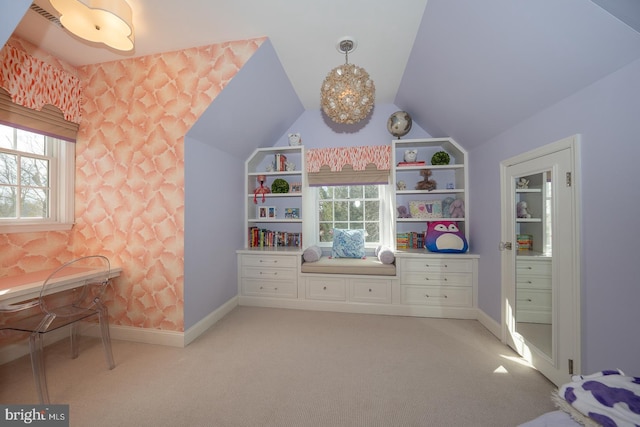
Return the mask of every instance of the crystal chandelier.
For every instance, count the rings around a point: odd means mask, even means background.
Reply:
[[[348,64],[348,54],[355,49],[355,42],[349,38],[342,38],[338,44],[338,50],[345,54],[345,64],[334,68],[327,75],[321,87],[321,106],[326,115],[336,123],[347,124],[353,124],[357,123],[366,117],[372,109],[375,96],[375,86],[366,70],[353,64]]]

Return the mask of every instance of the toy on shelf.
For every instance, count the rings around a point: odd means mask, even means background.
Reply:
[[[262,203],[264,203],[266,199],[264,194],[267,194],[271,192],[269,188],[264,186],[264,182],[266,181],[266,176],[264,175],[258,175],[256,180],[260,183],[260,187],[256,188],[254,192],[254,204],[257,204],[257,197],[260,193],[262,196]]]
[[[521,178],[517,181],[516,186],[517,184],[517,189],[528,189],[529,182],[530,181],[525,178]]]
[[[436,181],[428,179],[432,175],[432,171],[428,169],[424,169],[419,172],[425,178],[416,184],[416,190],[424,190],[431,191],[436,189],[437,185]]]
[[[461,253],[466,252],[468,248],[468,244],[464,234],[455,222],[445,221],[436,221],[434,222],[429,222],[427,226],[427,231],[425,241],[425,247],[432,252],[455,253]]]
[[[454,199],[449,206],[449,217],[454,218],[464,218],[465,216],[464,204],[464,200],[460,199]]]
[[[527,219],[532,217],[532,216],[528,209],[528,205],[526,201],[521,201],[517,203],[517,217],[519,218],[523,218]]]
[[[397,208],[398,212],[398,218],[411,218],[411,215],[408,211],[406,206],[400,206]]]
[[[417,150],[415,149],[407,149],[409,150],[405,150],[404,157],[403,155],[404,162],[410,163],[412,162],[416,162],[417,158]]]
[[[302,142],[301,136],[300,133],[289,133],[288,136],[288,140],[289,146],[300,146]]]

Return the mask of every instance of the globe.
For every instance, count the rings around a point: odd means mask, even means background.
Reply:
[[[412,121],[411,117],[407,112],[403,111],[397,111],[390,115],[387,124],[387,128],[390,134],[394,136],[399,138],[407,134],[410,130],[412,126]]]

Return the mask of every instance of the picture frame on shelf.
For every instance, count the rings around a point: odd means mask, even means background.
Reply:
[[[292,193],[300,193],[302,190],[302,186],[300,182],[293,182],[295,183],[291,183],[290,186],[289,192]]]
[[[285,219],[300,219],[299,208],[285,208]]]
[[[256,217],[259,219],[267,220],[271,219],[275,219],[277,214],[276,207],[272,206],[258,206],[256,209]]]

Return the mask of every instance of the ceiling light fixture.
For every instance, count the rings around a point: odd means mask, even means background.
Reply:
[[[354,124],[359,122],[367,116],[373,107],[375,95],[375,86],[366,70],[353,64],[348,64],[348,54],[354,51],[357,43],[352,38],[346,37],[339,40],[337,45],[338,51],[345,54],[345,64],[334,68],[327,75],[321,87],[321,106],[326,115],[336,123],[349,124]]]
[[[102,43],[116,50],[129,51],[134,48],[134,29],[132,23],[132,9],[125,0],[50,0],[51,5],[61,14],[60,21],[64,28],[79,37],[88,41]]]

